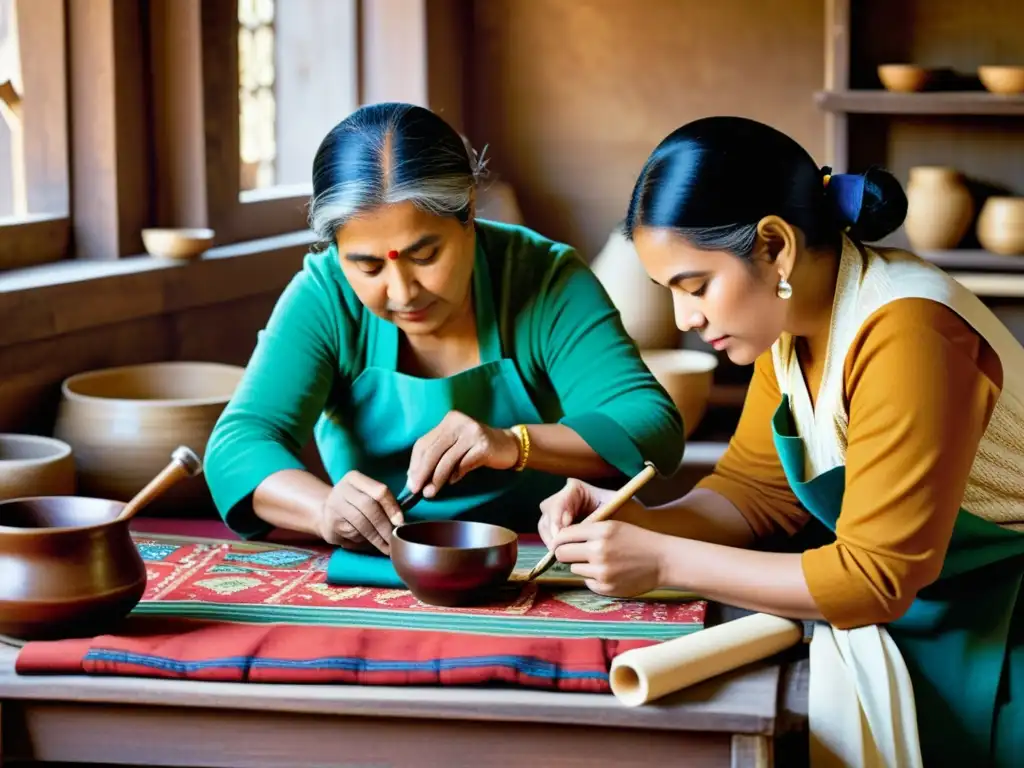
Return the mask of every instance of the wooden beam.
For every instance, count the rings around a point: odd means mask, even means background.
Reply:
[[[154,171],[156,180],[155,224],[159,226],[210,227],[207,197],[203,99],[202,37],[200,0],[150,0],[149,27],[152,68]]]
[[[142,5],[134,0],[93,0],[67,3],[72,134],[71,177],[72,222],[77,258],[106,260],[142,251],[140,230],[151,222],[149,184],[148,101],[143,72],[148,71],[144,55]]]

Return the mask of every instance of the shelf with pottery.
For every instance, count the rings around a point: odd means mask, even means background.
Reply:
[[[1024,116],[1024,95],[1001,95],[978,91],[903,93],[877,89],[864,89],[841,91],[819,91],[815,93],[815,101],[819,108],[829,112],[859,114],[995,116]]]

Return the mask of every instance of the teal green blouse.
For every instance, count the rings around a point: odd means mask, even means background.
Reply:
[[[561,423],[573,429],[607,462],[628,476],[638,471],[645,460],[653,462],[662,474],[674,473],[681,459],[685,440],[681,416],[642,360],[614,305],[592,271],[569,246],[551,241],[527,228],[477,220],[477,259],[486,258],[503,355],[513,361],[529,395],[545,423]],[[228,525],[242,536],[256,536],[268,529],[252,512],[251,495],[264,479],[280,470],[305,468],[298,457],[322,415],[343,409],[347,387],[367,364],[367,328],[381,320],[362,306],[343,274],[335,245],[307,256],[303,267],[284,290],[258,340],[241,382],[218,422],[208,444],[205,459],[207,480],[216,506]],[[335,467],[333,482],[345,474]]]

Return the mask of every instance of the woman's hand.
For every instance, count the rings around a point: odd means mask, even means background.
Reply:
[[[433,497],[446,483],[454,483],[473,470],[482,467],[502,470],[514,467],[519,459],[519,441],[511,431],[489,427],[457,411],[450,411],[438,426],[416,441],[413,447],[407,483],[410,492],[422,490],[425,498]]]
[[[390,554],[390,538],[393,528],[403,522],[403,516],[397,501],[386,485],[353,470],[346,474],[338,484],[334,486],[323,506],[319,523],[319,535],[328,543],[350,549],[361,549],[370,544],[385,554]]]
[[[585,578],[587,587],[598,594],[629,598],[661,587],[665,570],[662,554],[665,536],[632,524],[613,519],[594,523],[585,522],[563,528],[554,536],[555,554],[558,561],[570,564],[572,572]]]
[[[556,535],[561,530],[584,518],[609,501],[614,497],[616,491],[599,488],[575,479],[570,479],[560,491],[544,500],[540,505],[541,516],[538,526],[538,531],[544,543],[549,550],[553,549]],[[616,519],[635,523],[639,521],[645,508],[638,501],[632,500],[625,503],[615,514]]]

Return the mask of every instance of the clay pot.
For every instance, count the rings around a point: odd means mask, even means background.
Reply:
[[[713,384],[714,372],[718,365],[718,359],[714,354],[696,350],[667,349],[663,350],[647,350],[642,353],[642,358],[658,381],[665,389],[683,417],[686,437],[690,436],[704,417]]]
[[[1024,255],[1024,197],[995,196],[987,199],[978,218],[977,229],[977,236],[980,243],[986,250],[1003,255]]]
[[[486,185],[479,191],[476,215],[482,219],[500,222],[515,225],[524,225],[524,219],[515,192],[511,185],[503,181],[496,181]]]
[[[75,464],[71,447],[62,441],[51,438],[25,434],[0,434],[0,500],[31,496],[59,496],[75,494],[76,488]]]
[[[87,637],[109,632],[137,605],[145,590],[147,578],[146,568],[130,536],[128,521],[114,521],[124,504],[114,501],[73,496],[11,500],[0,503],[0,634],[23,640]]]
[[[488,602],[504,586],[515,565],[518,554],[518,535],[510,529],[481,522],[451,520],[419,522],[402,525],[395,530],[391,539],[391,559],[397,573],[415,597],[424,603],[448,607]]]
[[[641,349],[657,349],[675,346],[680,334],[675,324],[672,298],[669,290],[652,282],[642,266],[634,246],[620,230],[614,230],[603,249],[593,261],[591,267],[619,312],[626,331]]]
[[[74,447],[78,472],[79,493],[127,502],[166,466],[168,456],[178,445],[189,445],[202,459],[213,427],[234,392],[244,371],[241,367],[210,363],[188,362],[162,362],[81,373],[64,380],[54,434]],[[145,515],[172,514],[179,517],[209,516],[216,513],[203,475],[185,479],[147,507]]]
[[[922,250],[938,250],[955,248],[967,233],[974,215],[973,199],[960,174],[956,169],[936,166],[922,166],[911,169],[907,188],[908,210],[904,225],[905,231],[912,247]]]

